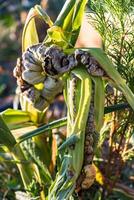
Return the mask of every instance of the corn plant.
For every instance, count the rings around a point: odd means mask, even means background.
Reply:
[[[7,110],[1,114],[1,132],[0,141],[4,150],[10,152],[17,164],[26,190],[31,196],[42,200],[46,199],[51,200],[72,199],[74,191],[79,199],[79,192],[89,188],[94,182],[96,174],[96,169],[93,163],[94,154],[97,148],[97,144],[100,130],[103,124],[104,112],[109,112],[104,108],[105,94],[105,81],[109,82],[121,91],[132,108],[134,110],[134,95],[118,72],[117,72],[112,63],[102,49],[96,48],[82,48],[76,49],[75,44],[78,37],[87,1],[88,0],[67,0],[55,22],[52,21],[48,15],[44,12],[40,6],[36,6],[30,11],[23,31],[22,48],[22,58],[18,59],[14,74],[17,79],[19,94],[22,110]],[[45,122],[45,114],[47,109],[56,96],[63,90],[66,104],[68,109],[66,118],[43,125]],[[52,129],[67,125],[67,134],[66,139],[58,148],[57,153],[57,171],[54,170],[55,166],[52,162],[53,151],[51,150],[52,144]],[[39,42],[35,21],[36,16],[45,21],[50,27],[47,31],[47,35],[42,43]],[[34,130],[21,134],[21,136],[15,135],[13,129],[19,132],[18,127],[25,127],[29,130],[34,124]],[[55,145],[55,151],[57,148]]]

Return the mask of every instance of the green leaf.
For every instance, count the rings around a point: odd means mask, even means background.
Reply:
[[[23,149],[25,153],[25,155],[27,158],[28,159],[35,163],[38,167],[39,169],[40,175],[42,178],[42,182],[43,180],[45,184],[46,183],[47,188],[49,184],[50,185],[52,182],[52,178],[48,169],[45,163],[43,162],[42,161],[38,155],[37,154],[38,150],[39,150],[37,146],[35,146],[35,143],[30,140],[28,140],[24,142],[23,145]]]
[[[53,22],[52,21],[45,11],[45,10],[42,9],[40,5],[37,5],[34,7],[35,9],[43,20],[45,21],[45,24],[46,22],[49,26],[50,28],[53,24]]]
[[[74,101],[72,105],[73,97],[70,93],[72,93],[68,91],[71,91],[71,80],[68,80],[68,85],[67,89],[68,93],[67,97],[68,115],[67,133],[67,137],[70,137],[70,135],[75,134],[79,136],[80,138],[80,140],[76,143],[75,147],[75,151],[71,151],[70,149],[70,154],[72,157],[72,162],[71,164],[77,175],[76,176],[79,174],[83,163],[83,153],[84,149],[83,148],[85,136],[85,129],[88,115],[90,104],[91,97],[92,85],[91,79],[85,68],[80,67],[75,69],[70,73],[74,73],[72,74],[77,77],[78,81],[76,91],[75,97],[76,101],[75,100],[76,108],[76,112],[74,118],[73,116],[72,107],[74,103]],[[73,118],[75,119],[73,122]],[[78,163],[79,161],[79,165]]]
[[[72,24],[71,22],[74,9],[75,1],[76,0],[67,0],[62,9],[54,24],[51,28],[48,29],[48,33],[44,41],[45,44],[49,45],[56,44],[61,47],[64,48],[68,46],[69,42],[68,38],[70,37],[70,32]]]
[[[0,115],[0,144],[4,145],[9,149],[11,149],[15,146],[16,142],[15,138],[14,138],[9,129],[4,121]]]
[[[103,125],[104,112],[105,96],[104,82],[101,77],[95,77],[91,76],[92,79],[95,85],[94,98],[94,110],[95,114],[94,112],[95,118],[95,128],[97,132],[100,132],[100,130]]]
[[[8,125],[7,123],[9,130],[10,128],[11,132],[13,132],[21,129],[20,134],[22,133],[22,129],[26,130],[26,127],[28,131],[30,127],[30,129],[33,128],[35,125],[35,123],[31,122],[24,122],[22,123],[14,124],[10,124]],[[17,136],[19,134],[18,132]],[[14,133],[13,134],[14,136]]]
[[[53,130],[52,129],[61,127],[66,125],[66,118],[62,118],[62,119],[54,121],[46,125],[41,126],[41,127],[36,129],[36,130],[29,132],[17,138],[17,142],[21,143],[22,142],[25,140],[26,140],[33,137],[41,134],[45,134],[47,135],[49,134],[49,130]]]
[[[77,0],[75,4],[73,16],[72,23],[72,29],[71,33],[72,32],[71,36],[70,43],[74,46],[77,40],[79,33],[83,18],[84,10],[85,12],[85,7],[88,1],[86,0]]]
[[[88,0],[67,0],[58,17],[53,26],[49,29],[48,30],[48,34],[44,41],[44,43],[49,44],[47,45],[53,44],[57,44],[57,45],[62,47],[63,48],[71,47],[75,45],[77,38],[79,34],[79,29],[80,31],[81,24],[83,17],[84,12],[87,1]]]
[[[25,134],[23,134],[23,136],[18,137],[17,141],[20,143],[23,142],[23,141],[33,137],[37,136],[41,134],[46,134],[46,135],[49,133],[44,133],[55,128],[60,128],[58,127],[66,126],[67,124],[67,117],[63,117],[65,118],[62,118],[58,120],[52,122],[46,125],[42,126],[41,127],[36,129],[36,130],[29,132]],[[125,109],[130,107],[126,104],[116,104],[118,105],[108,106],[110,107],[105,107],[104,112],[104,114],[106,114],[120,110]]]
[[[69,26],[70,28],[69,19],[71,23],[71,19],[70,12],[71,14],[73,9],[74,11],[74,5],[75,7],[76,0],[66,0],[66,1],[61,11],[56,20],[54,24],[56,26],[63,27],[65,26],[64,31],[68,24]],[[67,17],[70,16],[70,18]],[[66,21],[67,18],[67,23]],[[66,24],[66,26],[64,25]]]
[[[111,106],[105,107],[105,114],[112,113],[110,112],[115,112],[120,110],[124,110],[129,108],[130,110],[130,106],[126,103],[119,103],[121,104],[116,104]]]
[[[49,200],[55,199],[58,200],[64,199],[68,199],[69,195],[70,197],[70,192],[72,193],[72,190],[73,192],[75,186],[73,183],[73,185],[68,184],[71,183],[72,184],[72,179],[70,179],[70,182],[69,181],[68,179],[67,181],[63,178],[65,177],[68,170],[68,167],[71,157],[67,155],[65,155],[62,163],[60,169],[57,174],[56,177],[55,181],[54,181],[49,190],[48,199]],[[70,190],[70,186],[71,186],[72,189],[69,193],[68,191]],[[65,185],[65,189],[64,187]],[[68,189],[69,186],[69,190]]]
[[[74,145],[79,141],[79,137],[76,135],[74,134],[72,135],[66,139],[66,141],[60,145],[60,148],[59,146],[58,151],[61,151],[68,147],[72,145]]]
[[[22,123],[30,121],[30,117],[28,112],[20,110],[8,109],[4,111],[0,113],[0,114],[5,122],[9,125],[13,125]]]

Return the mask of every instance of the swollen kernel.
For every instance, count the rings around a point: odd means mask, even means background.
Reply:
[[[94,166],[92,165],[86,165],[84,168],[85,178],[81,185],[83,189],[88,189],[94,182],[96,175],[96,171]]]

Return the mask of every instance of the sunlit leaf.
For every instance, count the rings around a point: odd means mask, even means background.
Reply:
[[[0,115],[0,144],[7,146],[9,149],[12,149],[16,143],[16,140],[15,139],[8,128],[6,124]]]
[[[37,12],[38,12],[40,16],[49,26],[50,28],[53,24],[53,22],[52,21],[45,11],[45,10],[42,9],[40,5],[37,5],[34,7]]]
[[[32,7],[28,14],[25,25],[23,30],[22,41],[22,50],[23,52],[29,47],[32,45],[39,43],[39,40],[36,28],[35,19],[36,15],[37,17],[38,15],[37,11],[33,8]]]
[[[87,4],[87,0],[75,0],[77,1],[71,0],[67,0],[58,17],[53,26],[49,29],[48,30],[48,34],[44,41],[45,43],[50,44],[54,43],[62,47],[63,48],[72,47],[75,45],[79,32],[84,13],[86,2]],[[54,28],[55,26],[56,31],[55,33]]]
[[[9,127],[9,125],[13,125],[22,123],[30,121],[30,116],[28,112],[20,110],[8,109],[4,111],[0,113],[0,114],[4,120],[8,125]]]
[[[23,141],[33,137],[41,134],[45,134],[47,135],[49,134],[49,130],[51,130],[55,128],[62,127],[60,126],[65,126],[66,124],[66,118],[62,118],[61,120],[57,120],[50,123],[46,125],[44,125],[39,128],[38,128],[35,130],[28,133],[24,134],[18,138],[17,137],[17,142],[23,142]]]
[[[91,77],[93,81],[95,86],[94,97],[94,109],[95,115],[94,113],[95,117],[95,127],[97,132],[99,132],[103,124],[104,110],[105,98],[104,83],[102,79],[103,78],[97,77]]]

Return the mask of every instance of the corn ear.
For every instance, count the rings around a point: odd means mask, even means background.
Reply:
[[[78,68],[73,70],[70,74],[70,76],[67,81],[66,95],[68,109],[67,128],[67,141],[66,148],[68,145],[68,154],[64,157],[61,169],[57,175],[55,182],[51,186],[49,194],[48,199],[54,200],[55,199],[59,200],[64,199],[69,199],[69,198],[73,191],[74,190],[76,181],[81,171],[83,163],[84,150],[85,130],[88,114],[90,103],[91,98],[92,84],[91,79],[89,75],[84,68]],[[76,86],[74,89],[74,85],[72,77],[76,77]],[[73,137],[72,139],[74,140],[74,134],[75,136],[75,140],[72,145],[71,137]],[[72,112],[76,106],[76,112]],[[74,92],[74,96],[72,96],[73,91]]]
[[[38,7],[35,7],[30,10],[28,15],[26,21],[23,32],[22,39],[22,52],[23,52],[29,47],[32,45],[40,43],[39,42],[39,40],[37,31],[35,23],[35,17],[41,17],[38,10]],[[20,94],[20,101],[22,110],[25,111],[29,112],[31,119],[32,122],[39,124],[43,120],[44,116],[44,112],[38,111],[38,110],[34,108],[32,104],[28,102],[27,98],[22,94]],[[35,86],[38,87],[37,83]]]
[[[79,145],[75,147],[75,151],[69,151],[71,152],[72,160],[74,166],[73,167],[76,171],[78,173],[77,176],[79,174],[82,166],[83,160],[83,155],[82,148],[84,144],[84,134],[87,120],[90,103],[91,97],[92,88],[92,84],[91,79],[89,75],[86,71],[85,69],[80,69],[80,68],[72,71],[72,74],[76,76],[77,79],[78,77],[78,85],[76,88],[76,96],[75,94],[76,102],[76,114],[73,112],[71,112],[73,106],[75,106],[73,101],[73,97],[70,96],[71,92],[71,89],[73,90],[71,83],[71,80],[68,80],[68,89],[70,92],[68,92],[67,100],[68,112],[67,133],[67,137],[70,137],[73,133],[79,136],[80,138]],[[79,159],[79,155],[81,159],[81,164],[76,164]],[[76,119],[75,120],[75,121],[72,120]],[[72,103],[72,107],[71,105]],[[79,135],[80,133],[80,137]]]

